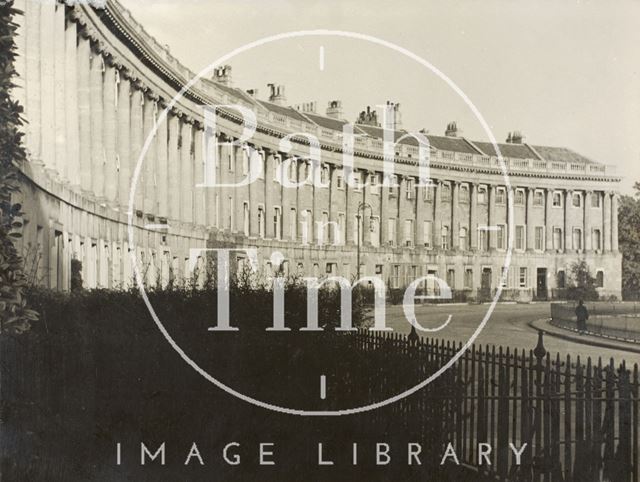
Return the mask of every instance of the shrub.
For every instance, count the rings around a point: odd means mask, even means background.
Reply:
[[[580,260],[580,261],[573,263],[570,268],[570,280],[566,291],[567,299],[574,300],[587,300],[591,301],[600,299],[596,287],[596,279],[593,277],[585,260]]]
[[[13,197],[19,190],[20,174],[18,165],[26,160],[26,153],[22,143],[23,133],[19,130],[23,123],[22,117],[23,109],[11,96],[12,90],[16,88],[14,81],[16,74],[14,63],[16,55],[15,34],[17,26],[12,17],[23,13],[13,8],[13,1],[0,2],[0,331],[22,332],[28,329],[30,321],[37,320],[37,313],[27,308],[24,293],[27,283],[23,270],[23,262],[14,244],[14,239],[21,237],[21,205],[13,202]]]

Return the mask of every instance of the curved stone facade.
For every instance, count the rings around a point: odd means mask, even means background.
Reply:
[[[508,191],[492,145],[459,137],[452,123],[444,136],[430,136],[432,188],[418,185],[417,146],[408,140],[395,144],[395,173],[399,187],[382,186],[382,129],[364,112],[355,127],[354,165],[358,176],[373,182],[359,188],[344,182],[340,103],[331,102],[326,116],[315,113],[312,105],[298,110],[283,105],[284,90],[274,89],[271,102],[261,101],[230,85],[226,68],[216,70],[213,80],[200,79],[172,106],[164,122],[158,119],[181,88],[195,76],[142,28],[116,1],[108,1],[106,9],[19,0],[16,5],[26,13],[19,18],[17,69],[21,76],[14,94],[25,107],[27,148],[31,162],[23,166],[25,185],[22,195],[26,222],[22,245],[29,273],[51,288],[70,289],[71,259],[80,259],[85,287],[127,287],[133,279],[130,250],[134,248],[149,285],[191,277],[187,260],[191,247],[257,247],[261,266],[268,269],[273,250],[285,254],[284,270],[319,276],[328,274],[352,277],[357,273],[357,226],[361,227],[361,275],[377,275],[398,289],[419,276],[434,274],[446,280],[456,292],[471,297],[491,293],[500,281],[509,230],[513,233],[514,249],[506,294],[520,300],[555,295],[571,262],[585,258],[601,285],[602,295],[620,295],[621,258],[617,242],[617,193],[619,178],[606,166],[587,159],[568,149],[529,145],[515,135],[499,147],[506,162],[512,191],[515,226],[508,227]],[[264,172],[257,181],[240,188],[196,188],[203,175],[204,105],[241,105],[255,112],[258,126],[248,145],[259,153]],[[231,109],[220,109],[214,134],[220,143],[216,175],[223,182],[237,182],[246,175],[247,149],[222,143],[241,137],[243,119]],[[296,188],[283,188],[274,175],[278,162],[295,157],[291,178],[304,180],[309,168],[309,146],[304,134],[316,136],[322,149],[322,178],[330,183],[324,189],[308,183]],[[133,218],[136,247],[127,244],[127,210],[132,173],[144,142],[156,126],[135,193]],[[281,140],[291,135],[293,148],[283,153]]]

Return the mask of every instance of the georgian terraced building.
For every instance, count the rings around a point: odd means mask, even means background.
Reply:
[[[268,102],[231,85],[231,68],[217,68],[212,79],[201,79],[172,107],[165,122],[157,122],[160,113],[194,74],[182,65],[115,1],[108,1],[105,10],[82,5],[17,0],[17,5],[26,15],[16,17],[19,83],[13,94],[25,107],[26,143],[31,161],[22,167],[26,179],[21,197],[26,214],[22,245],[30,275],[51,288],[70,289],[71,259],[79,259],[85,287],[120,287],[132,283],[132,248],[150,286],[191,276],[188,261],[190,247],[257,247],[261,268],[271,270],[270,255],[275,250],[284,253],[283,269],[294,274],[355,276],[359,225],[361,229],[361,275],[380,275],[390,287],[402,287],[421,275],[434,274],[446,280],[456,292],[473,296],[492,293],[500,281],[508,240],[508,191],[492,144],[463,138],[451,122],[443,136],[430,135],[432,188],[418,186],[417,147],[410,137],[396,144],[395,169],[398,188],[382,186],[382,130],[373,111],[362,112],[357,120],[354,165],[365,187],[347,185],[342,168],[342,112],[340,101],[330,102],[325,115],[317,112],[314,103],[288,108],[282,86],[272,86]],[[585,258],[604,296],[621,294],[621,260],[617,239],[618,179],[609,166],[592,161],[569,149],[528,144],[515,132],[499,147],[506,163],[513,196],[513,255],[505,295],[520,299],[554,296],[568,281],[568,266]],[[202,179],[203,105],[238,104],[254,110],[259,125],[248,144],[259,152],[263,172],[257,181],[245,187],[197,188]],[[290,152],[281,152],[280,140],[291,133],[313,134],[322,147],[322,178],[330,187],[320,188],[308,183],[294,189],[282,187],[275,179],[275,167],[286,158],[298,158],[289,176],[303,180],[309,168],[309,147],[300,137]],[[217,175],[222,182],[237,182],[248,173],[247,150],[241,146],[219,145]],[[136,245],[127,242],[128,205],[131,176],[146,137],[157,125],[135,195],[134,229]],[[243,128],[239,114],[222,109],[214,132],[221,142],[238,139]],[[386,127],[402,137],[399,106],[392,106],[394,114]]]

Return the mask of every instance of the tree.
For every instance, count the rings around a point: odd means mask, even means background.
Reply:
[[[12,1],[0,2],[0,332],[7,331],[20,332],[28,328],[30,320],[37,320],[37,313],[27,308],[24,293],[27,283],[23,270],[23,262],[14,244],[14,240],[21,236],[21,205],[13,202],[15,194],[19,191],[20,172],[18,168],[19,164],[26,161],[26,153],[22,143],[23,133],[19,130],[23,123],[22,117],[23,107],[11,97],[12,90],[16,88],[14,81],[16,74],[14,63],[16,55],[15,35],[17,26],[13,20],[15,16],[23,13],[15,9]]]
[[[633,196],[626,195],[621,197],[618,216],[619,218],[619,247],[622,253],[622,294],[624,299],[640,299],[640,182],[634,183],[635,195]]]
[[[581,260],[573,263],[570,267],[570,278],[569,285],[567,289],[567,298],[574,300],[599,300],[599,295],[596,288],[596,280],[591,274],[588,265],[585,260]]]

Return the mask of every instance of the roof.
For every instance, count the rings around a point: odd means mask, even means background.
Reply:
[[[588,164],[598,164],[598,163],[570,149],[562,147],[536,146],[532,146],[540,155],[540,156],[549,161],[574,162]]]
[[[305,117],[297,110],[291,107],[283,106],[262,100],[258,100],[259,103],[267,109],[278,114],[291,117],[296,120],[304,122],[309,123],[309,120]]]
[[[432,146],[439,150],[451,151],[472,154],[478,154],[478,151],[471,146],[465,139],[459,137],[437,136],[428,134],[427,136]]]
[[[534,151],[526,144],[499,143],[498,145],[502,156],[511,158],[524,159],[537,159],[538,157]],[[488,142],[473,142],[485,155],[492,156],[497,156],[495,148],[493,144]]]
[[[346,120],[341,120],[316,114],[316,113],[306,112],[302,114],[307,117],[314,123],[324,128],[335,130],[342,131],[344,125],[348,123]]]
[[[598,163],[568,148],[510,143],[499,143],[498,145],[502,156],[517,159],[535,159],[542,158],[548,161],[594,164]],[[240,96],[247,101],[283,116],[287,116],[299,121],[317,125],[323,128],[342,132],[344,125],[349,123],[345,120],[337,119],[312,112],[302,113],[292,107],[284,106],[261,100],[255,99],[245,92],[239,89],[227,86],[218,82],[211,81],[220,89],[232,95]],[[482,141],[471,141],[462,137],[446,136],[441,136],[426,134],[432,148],[443,151],[448,151],[469,154],[483,154],[489,156],[497,156],[493,143]],[[383,140],[384,134],[384,128],[363,124],[355,124],[353,131]],[[394,130],[394,142],[402,138],[401,143],[418,147],[418,141],[405,130]]]

